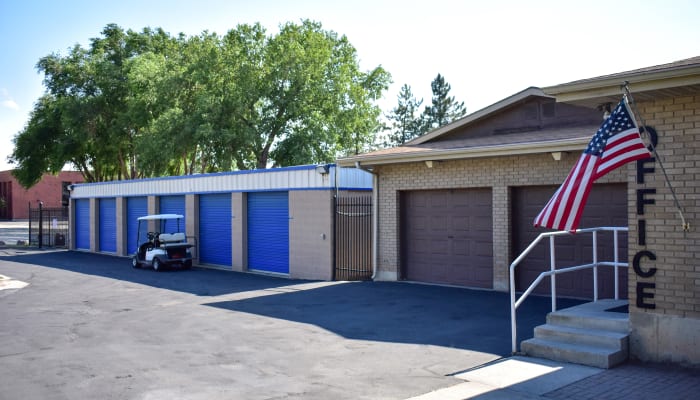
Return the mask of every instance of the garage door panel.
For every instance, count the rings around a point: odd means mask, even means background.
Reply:
[[[129,254],[134,254],[137,250],[138,226],[138,218],[148,214],[148,208],[147,197],[129,197],[127,201],[127,250]]]
[[[289,201],[288,192],[257,192],[248,194],[247,202],[248,208],[248,268],[260,271],[289,274]]]
[[[485,231],[489,231],[492,227],[492,215],[486,215],[484,216],[477,216],[471,218],[472,222],[472,227],[476,230]]]
[[[424,195],[429,196],[427,202],[426,200],[426,205],[430,204],[430,207],[441,210],[443,210],[447,207],[448,199],[448,193],[438,193],[434,195],[431,195],[427,193]]]
[[[116,234],[116,199],[112,198],[104,198],[99,200],[99,250],[103,252],[108,252],[112,253],[116,252],[117,243]]]
[[[464,190],[437,190],[402,192],[401,197],[401,231],[402,278],[410,280],[478,287],[492,287],[493,272],[492,245],[491,191],[487,189],[466,189]],[[426,220],[430,222],[430,229],[421,229]],[[429,257],[425,259],[426,249],[422,246],[429,246]],[[423,239],[422,243],[418,244],[417,238]]]
[[[474,249],[472,253],[476,256],[482,257],[493,258],[493,247],[492,242],[476,241],[472,243]]]
[[[425,254],[429,252],[431,248],[430,243],[430,241],[425,239],[413,239],[410,244],[414,249],[417,254]]]
[[[446,232],[448,231],[448,227],[449,221],[447,216],[438,215],[431,219],[430,226],[430,230],[431,230],[430,234]]]
[[[512,189],[512,250],[511,259],[515,259],[544,229],[533,227],[532,222],[556,190],[555,186],[519,187]],[[594,184],[581,219],[580,227],[619,226],[627,226],[627,191],[626,184]],[[562,267],[592,263],[592,240],[590,234],[557,237],[555,250],[558,267]],[[549,269],[550,262],[549,243],[540,243],[516,269],[516,286],[518,290],[525,290],[540,273]],[[591,298],[593,293],[592,270],[557,275],[557,293],[563,296]],[[614,279],[612,268],[599,267],[599,295],[604,298],[612,297],[614,293],[613,283]],[[612,233],[598,233],[599,259],[613,260]],[[627,234],[620,235],[620,261],[625,262],[627,253]],[[534,292],[547,295],[550,291],[549,279],[545,279]],[[620,281],[620,292],[626,297],[627,273],[623,268]]]
[[[561,245],[557,244],[556,249],[555,247],[557,264],[565,265],[569,266],[573,264],[578,259],[581,257],[576,257],[577,249],[574,243],[570,243],[565,245]],[[549,257],[549,255],[546,256]]]
[[[449,252],[449,248],[447,240],[431,240],[430,243],[430,250],[431,254],[436,256],[443,255],[447,254]]]
[[[458,216],[451,219],[451,227],[453,231],[461,233],[465,232],[469,232],[472,224],[470,218],[466,217],[458,217]]]
[[[185,196],[163,196],[159,198],[159,209],[161,214],[177,214],[185,216],[186,206]],[[172,233],[180,231],[185,233],[185,220],[167,220],[164,225],[164,233]]]
[[[223,193],[221,194],[208,194],[200,195],[199,200],[199,246],[200,250],[199,259],[201,263],[228,266],[232,266],[232,233],[231,220],[232,216],[231,207],[231,193]]]
[[[90,204],[88,199],[75,199],[75,220],[74,224],[75,238],[75,249],[90,250]]]
[[[468,256],[474,253],[471,247],[470,241],[466,240],[452,240],[453,247],[452,252],[456,257],[463,256]]]

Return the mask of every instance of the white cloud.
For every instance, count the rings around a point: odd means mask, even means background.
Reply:
[[[0,107],[9,109],[17,111],[20,110],[20,107],[12,97],[9,92],[6,88],[0,88]]]
[[[17,110],[17,112],[20,108],[18,104],[13,100],[11,99],[7,99],[9,100],[4,100],[0,102],[0,106],[14,110]]]

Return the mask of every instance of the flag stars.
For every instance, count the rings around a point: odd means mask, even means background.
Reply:
[[[594,181],[611,171],[629,162],[647,158],[651,156],[640,136],[634,120],[626,106],[623,99],[612,114],[600,127],[589,143],[581,157],[562,185],[535,219],[534,225],[555,229],[573,231],[578,227],[581,210],[585,205],[588,190]],[[625,136],[612,138],[625,131]]]

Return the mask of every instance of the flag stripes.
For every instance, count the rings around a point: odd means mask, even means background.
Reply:
[[[570,172],[564,182],[534,220],[534,225],[560,230],[575,231],[578,227],[591,187],[596,180],[613,170],[632,161],[651,157],[650,153],[642,141],[636,123],[627,106],[624,97],[614,111],[598,130],[581,156]]]

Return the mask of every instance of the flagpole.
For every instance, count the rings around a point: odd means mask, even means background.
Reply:
[[[690,228],[689,223],[686,222],[681,206],[662,161],[657,152],[656,147],[653,142],[653,140],[649,140],[649,145],[651,148],[652,152],[658,163],[663,173],[665,180],[674,200],[675,205],[682,222],[682,229],[687,232]],[[639,120],[642,126],[646,131],[646,124],[641,114],[638,110],[629,88],[629,82],[624,80],[623,86],[628,102],[632,107],[633,112]]]

